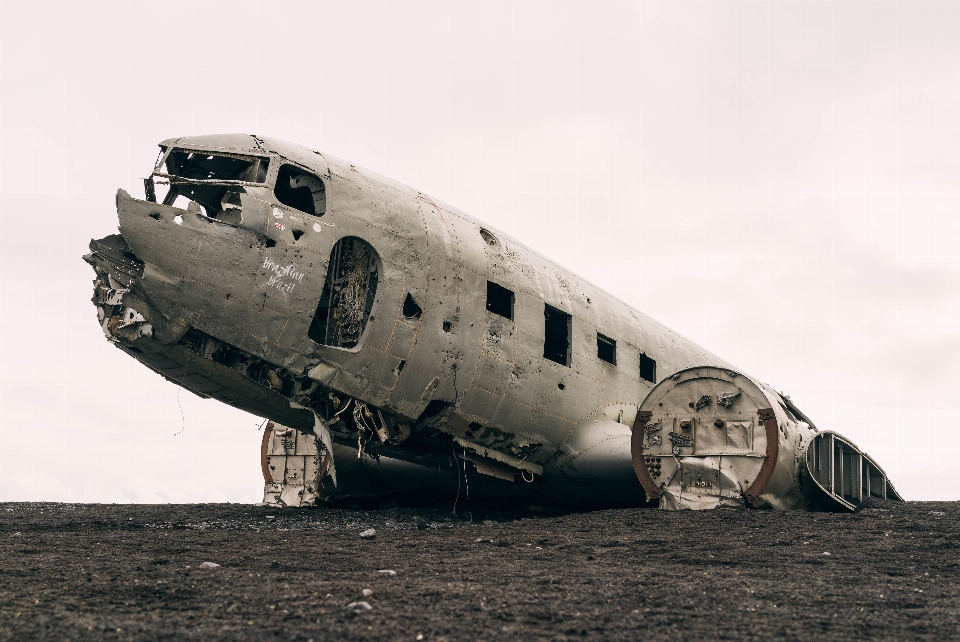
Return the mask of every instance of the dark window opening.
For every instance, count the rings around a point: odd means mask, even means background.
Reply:
[[[514,296],[513,292],[495,283],[487,281],[487,290],[486,309],[491,312],[511,320],[513,319]]]
[[[325,187],[321,179],[314,175],[296,168],[290,165],[282,165],[279,170],[274,192],[278,202],[308,214],[322,216],[325,212],[326,201],[325,194]]]
[[[569,366],[570,339],[571,327],[571,316],[546,304],[544,313],[545,323],[544,358],[551,360],[565,366]]]
[[[145,180],[146,199],[183,209],[192,201],[202,207],[205,216],[229,222],[239,222],[240,194],[246,191],[239,185],[216,184],[220,181],[240,181],[250,183],[264,183],[269,163],[269,158],[221,153],[175,149],[167,157],[165,163],[167,176],[153,176]]]
[[[422,309],[415,301],[410,293],[408,293],[403,303],[402,312],[403,316],[407,319],[415,319],[421,317]]]
[[[656,361],[645,354],[641,353],[640,356],[640,374],[641,378],[652,383],[656,383]]]
[[[353,348],[358,344],[368,321],[376,293],[378,282],[379,259],[372,247],[364,241],[355,237],[345,237],[336,243],[332,251],[325,284],[315,315],[308,332],[309,338],[319,344],[344,348]]]
[[[173,176],[196,180],[261,182],[265,180],[269,159],[260,157],[186,150],[174,150],[166,160],[167,173]]]
[[[616,364],[616,341],[598,333],[597,338],[598,358],[611,364]]]

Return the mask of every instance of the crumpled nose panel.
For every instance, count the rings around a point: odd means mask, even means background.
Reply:
[[[117,197],[121,233],[132,252],[145,263],[141,288],[157,308],[203,319],[208,326],[212,322],[229,324],[252,336],[277,344],[309,350],[307,335],[323,285],[325,271],[316,255],[284,242],[269,237],[243,225],[231,225],[204,216],[198,211],[190,211],[132,198],[121,190]],[[260,208],[250,208],[249,217],[266,218]]]

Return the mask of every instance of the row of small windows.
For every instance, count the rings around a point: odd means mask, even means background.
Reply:
[[[544,358],[568,367],[570,366],[570,349],[572,330],[572,316],[549,305],[544,306]],[[514,313],[514,293],[500,285],[488,280],[487,287],[486,310],[513,321]],[[616,365],[617,361],[615,340],[597,332],[597,355],[600,360]],[[640,378],[656,384],[656,361],[641,352],[639,360]]]

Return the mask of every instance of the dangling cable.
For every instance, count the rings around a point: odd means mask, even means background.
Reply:
[[[455,518],[456,515],[456,509],[460,491],[460,476],[459,467],[458,463],[453,466],[457,474],[458,482],[457,494],[455,500],[453,510],[453,514]],[[455,462],[458,462],[455,454],[455,450],[453,446],[454,441],[451,441],[451,451]]]
[[[176,397],[179,409],[181,414],[182,424],[181,430],[175,433],[173,436],[177,436],[182,433],[185,429],[185,417],[180,400],[180,390],[187,371],[189,359],[186,359],[185,362],[183,375],[181,376],[180,385],[178,385]]]

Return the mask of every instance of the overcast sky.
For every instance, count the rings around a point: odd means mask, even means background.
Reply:
[[[106,342],[91,303],[93,270],[81,260],[89,241],[117,231],[114,193],[119,186],[138,196],[163,138],[242,131],[296,141],[380,172],[457,206],[550,257],[786,394],[823,429],[837,430],[875,457],[907,500],[960,499],[960,251],[960,2],[551,2],[84,3],[1,2],[0,16],[0,499],[100,502],[256,502],[262,498],[259,419],[174,387]]]

